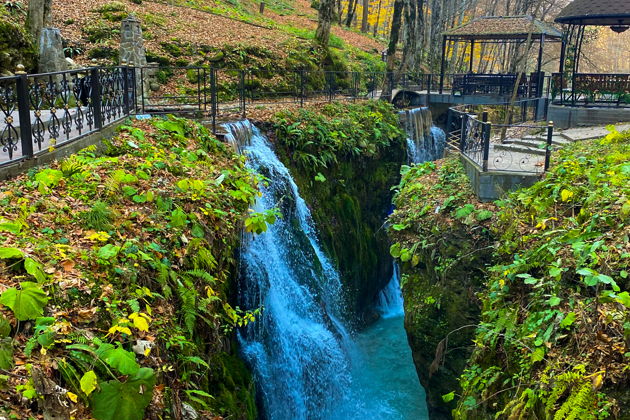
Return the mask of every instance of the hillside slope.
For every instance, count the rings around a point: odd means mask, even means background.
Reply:
[[[53,10],[53,24],[60,28],[64,37],[73,51],[82,53],[76,57],[80,63],[93,58],[105,61],[115,61],[118,44],[120,21],[130,13],[134,14],[142,21],[146,47],[151,58],[164,64],[175,64],[179,65],[202,64],[205,58],[218,65],[228,64],[233,68],[252,63],[243,57],[242,63],[232,62],[222,63],[218,53],[236,49],[239,55],[255,55],[252,50],[263,51],[268,57],[277,62],[285,60],[292,50],[300,50],[313,47],[311,42],[316,25],[316,10],[311,8],[305,0],[283,3],[271,2],[262,16],[257,10],[259,5],[251,3],[226,3],[204,0],[159,2],[155,1],[125,0],[121,1],[93,0],[87,2],[80,0],[68,0]],[[378,62],[384,44],[371,37],[337,26],[333,30],[332,46],[350,61]]]

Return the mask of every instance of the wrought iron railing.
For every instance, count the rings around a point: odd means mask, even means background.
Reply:
[[[435,74],[396,74],[381,72],[345,72],[300,70],[284,72],[263,69],[255,70],[218,69],[205,67],[161,67],[155,66],[135,67],[124,66],[110,68],[96,67],[52,73],[27,75],[0,78],[0,165],[33,156],[65,143],[71,142],[132,114],[149,114],[185,113],[198,115],[211,120],[215,133],[219,121],[245,116],[248,110],[256,107],[291,103],[301,106],[309,102],[349,101],[380,98],[384,92],[404,91],[393,100],[399,106],[413,105],[404,92],[418,92],[428,94],[438,94],[440,89],[449,88],[452,95],[459,75],[447,75],[443,78]],[[491,92],[493,88],[482,88],[482,80],[489,80],[489,75],[462,75],[475,86],[467,88],[466,93]],[[532,119],[528,113],[534,108],[520,104],[519,112],[507,108],[503,111],[510,115],[509,124]],[[493,80],[500,80],[498,93],[507,94],[509,82],[516,79],[491,74]],[[532,77],[524,78],[522,96],[531,95]],[[473,124],[469,131],[473,132],[477,127]],[[545,80],[536,76],[536,81]]]
[[[108,125],[121,119],[135,111],[135,78],[133,70],[126,67],[105,68],[96,67],[87,69],[73,70],[53,73],[28,75],[24,73],[13,77],[0,78],[0,143],[2,147],[0,157],[0,164],[28,158],[97,131]]]
[[[537,120],[544,120],[536,110],[541,100],[537,99],[520,101],[512,104],[465,106],[449,108],[446,130],[448,147],[458,151],[477,166],[481,172],[492,172],[543,173],[548,169],[553,145],[553,124],[537,125]],[[516,117],[510,121],[509,115],[513,110],[517,110]]]
[[[578,73],[572,76],[559,73],[552,74],[552,87],[551,91],[553,104],[576,106],[599,107],[630,107],[630,74],[606,74]]]

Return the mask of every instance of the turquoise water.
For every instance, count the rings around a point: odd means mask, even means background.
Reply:
[[[228,138],[244,137],[237,145],[248,157],[247,166],[269,178],[269,182],[261,185],[262,194],[253,208],[259,212],[279,207],[283,215],[265,233],[258,235],[244,234],[240,261],[239,306],[246,309],[264,308],[257,321],[240,330],[238,336],[242,354],[250,366],[255,379],[260,410],[265,420],[279,420],[426,419],[424,395],[416,377],[402,321],[402,298],[396,273],[379,298],[377,307],[383,315],[382,319],[362,332],[353,334],[342,318],[342,283],[338,273],[318,242],[316,229],[309,210],[287,168],[280,162],[267,139],[248,122],[228,124]]]
[[[414,366],[403,323],[403,316],[392,318],[382,318],[355,338],[357,357],[361,363],[355,363],[352,370],[353,386],[359,391],[355,397],[359,399],[364,407],[363,413],[373,416],[384,416],[375,418],[410,420],[429,419],[425,399],[425,393],[419,382]],[[344,418],[369,418],[364,416],[349,416]]]

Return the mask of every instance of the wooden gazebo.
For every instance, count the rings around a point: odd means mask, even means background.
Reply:
[[[560,104],[575,106],[615,106],[630,107],[630,74],[605,74],[579,73],[585,30],[587,26],[608,26],[613,32],[620,33],[624,32],[630,28],[630,0],[575,0],[560,12],[554,22],[566,25],[560,61],[559,73],[554,76],[555,89],[559,95]]]
[[[536,83],[535,92],[540,96],[543,81],[542,60],[545,41],[553,41],[558,42],[562,40],[562,33],[554,27],[531,16],[488,16],[474,19],[467,23],[443,33],[440,81],[440,92],[443,92],[446,67],[446,52],[450,42],[469,42],[471,47],[469,66],[469,73],[473,72],[473,58],[476,44],[493,43],[524,43],[528,41],[539,43],[539,48],[536,72],[533,79]],[[517,75],[511,74],[506,75],[494,74],[468,76],[468,78],[485,85],[497,83],[506,84],[508,88],[514,85]]]

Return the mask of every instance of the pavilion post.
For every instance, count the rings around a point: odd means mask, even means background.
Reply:
[[[441,65],[440,74],[439,93],[442,94],[443,92],[445,72],[446,49],[447,41],[447,36],[443,34],[442,44]]]
[[[542,96],[543,88],[542,83],[543,85],[544,80],[542,72],[542,64],[544,47],[545,39],[545,34],[543,33],[540,38],[539,47],[538,59],[537,64],[537,72],[538,78],[536,96],[538,98]]]
[[[566,38],[566,31],[562,39],[559,68],[560,78],[560,85],[559,90],[561,104],[564,100],[564,77],[566,54],[567,41]]]

